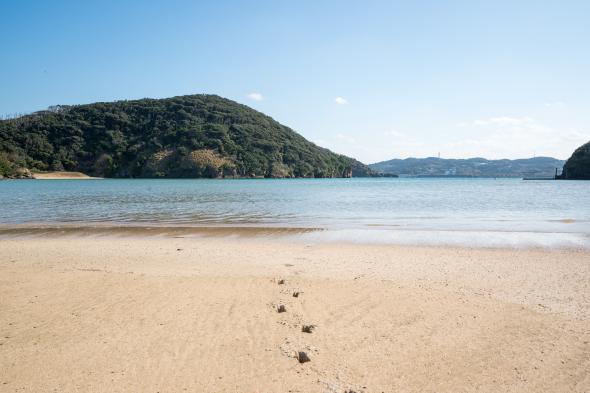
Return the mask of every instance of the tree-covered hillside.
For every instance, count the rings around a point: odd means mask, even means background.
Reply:
[[[571,157],[567,160],[563,168],[561,179],[569,179],[590,180],[590,143],[589,141],[575,150]]]
[[[0,176],[11,176],[23,168],[42,171],[80,171],[94,176],[117,177],[342,177],[371,175],[371,171],[367,166],[351,158],[339,155],[313,144],[297,133],[265,115],[246,106],[215,95],[191,95],[162,99],[147,99],[55,107],[18,118],[0,121]]]

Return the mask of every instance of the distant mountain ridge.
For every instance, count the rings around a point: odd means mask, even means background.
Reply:
[[[433,157],[419,158],[396,159],[370,164],[370,168],[379,173],[393,173],[403,176],[435,176],[478,177],[553,177],[557,168],[562,168],[564,161],[549,157],[539,157],[524,159],[514,159],[488,160],[484,158],[454,159],[448,159]]]
[[[31,171],[77,171],[99,177],[144,177],[207,178],[230,177],[346,177],[371,175],[372,171],[365,165],[354,159],[315,145],[296,132],[248,106],[214,95],[189,95],[162,99],[146,99],[51,107],[47,110],[8,120],[0,120],[0,177],[28,177]]]

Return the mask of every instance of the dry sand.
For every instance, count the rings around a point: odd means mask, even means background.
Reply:
[[[79,172],[56,171],[54,172],[37,172],[33,173],[34,179],[45,180],[60,180],[75,179],[79,180],[86,179],[101,179],[97,177],[91,177],[83,173]]]
[[[376,246],[341,244],[311,244],[264,238],[105,237],[101,236],[19,237],[0,239],[0,392],[196,392],[343,392],[347,390],[372,392],[590,392],[590,252],[581,250],[509,250]],[[312,361],[300,365],[294,357],[295,351],[306,351]],[[317,325],[312,334],[300,332],[302,323]],[[283,303],[288,311],[278,314],[275,307]],[[296,299],[291,292],[302,291]]]

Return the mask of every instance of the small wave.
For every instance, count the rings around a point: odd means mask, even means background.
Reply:
[[[71,225],[63,224],[58,226],[48,225],[30,225],[0,226],[0,238],[29,237],[38,237],[83,236],[92,237],[115,236],[119,237],[124,236],[140,237],[151,236],[175,237],[278,237],[302,234],[322,230],[318,228],[296,227],[237,226],[174,226],[154,225],[150,226],[140,225],[119,225],[115,226],[107,224],[103,225]]]
[[[486,248],[579,248],[590,249],[590,235],[582,233],[562,233],[528,232],[478,231],[426,231],[364,229],[360,230],[352,229],[335,229],[297,234],[298,239],[309,242],[339,242],[346,243],[379,244],[426,246],[448,246]]]

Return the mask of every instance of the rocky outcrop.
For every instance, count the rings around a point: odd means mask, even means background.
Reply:
[[[25,168],[17,168],[16,171],[15,178],[24,179],[33,179],[34,177],[29,169]]]
[[[563,167],[561,178],[563,179],[580,180],[590,180],[590,142],[587,143],[577,148],[569,159],[568,159]]]
[[[0,174],[0,179],[34,179],[34,176],[29,169],[25,168],[16,168],[12,173],[4,175]]]

